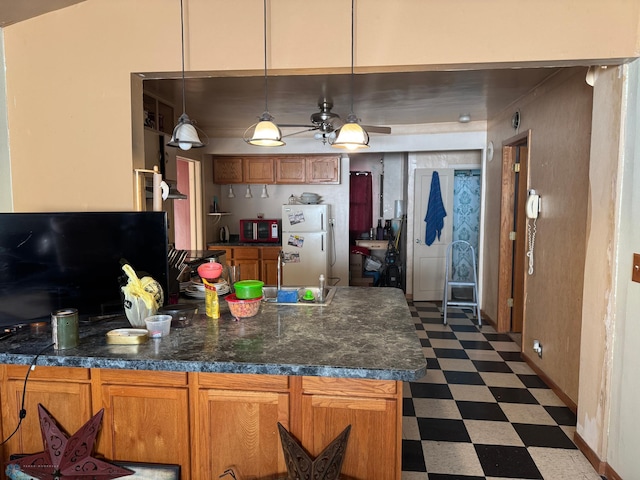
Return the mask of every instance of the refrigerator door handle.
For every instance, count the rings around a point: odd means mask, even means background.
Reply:
[[[324,223],[324,215],[325,214],[321,213],[321,230],[325,230]]]
[[[325,248],[324,245],[324,235],[325,234],[321,235],[321,249],[324,253]]]

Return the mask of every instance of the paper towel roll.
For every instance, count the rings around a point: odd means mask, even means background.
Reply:
[[[158,172],[154,172],[153,177],[153,211],[162,211],[162,189],[161,185],[162,181],[162,175]]]
[[[404,214],[404,204],[403,200],[395,200],[394,218],[401,218]]]

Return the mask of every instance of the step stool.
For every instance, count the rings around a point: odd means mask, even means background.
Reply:
[[[443,300],[442,306],[443,312],[444,324],[447,325],[447,314],[449,306],[464,308],[470,308],[475,311],[478,322],[478,327],[482,326],[478,295],[477,282],[476,258],[474,248],[470,243],[463,240],[457,240],[449,244],[446,255],[445,278]],[[473,277],[472,281],[456,281],[452,280],[450,270],[452,259],[452,251],[455,246],[464,250],[470,250],[472,259]],[[449,299],[451,287],[471,287],[472,291],[472,299],[469,301],[463,300]]]

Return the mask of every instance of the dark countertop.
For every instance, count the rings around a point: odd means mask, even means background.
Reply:
[[[317,376],[412,381],[422,378],[426,371],[426,364],[420,341],[415,332],[414,323],[402,290],[393,288],[338,287],[333,300],[326,306],[291,306],[263,303],[257,316],[237,321],[229,314],[226,301],[221,300],[221,317],[216,320],[206,317],[202,306],[189,327],[172,328],[169,336],[158,339],[150,339],[142,345],[110,345],[106,343],[106,332],[116,328],[131,327],[125,317],[80,325],[79,347],[63,350],[46,349],[37,359],[37,365],[167,371],[240,373]],[[0,364],[30,364],[36,355],[52,343],[51,330],[48,326],[43,332],[34,332],[27,328],[0,341]]]

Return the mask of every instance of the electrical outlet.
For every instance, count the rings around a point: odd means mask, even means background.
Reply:
[[[533,350],[537,353],[540,358],[542,357],[542,346],[539,341],[540,340],[534,340],[533,343]]]
[[[329,225],[334,226],[335,226],[335,220],[334,218],[330,218],[329,221]]]

